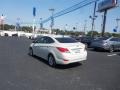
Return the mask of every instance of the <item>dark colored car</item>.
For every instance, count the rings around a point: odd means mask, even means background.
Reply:
[[[5,36],[9,36],[6,32],[4,35]]]
[[[78,40],[78,41],[83,43],[88,47],[90,47],[91,43],[95,38],[91,37],[79,37],[75,39]]]
[[[18,36],[17,32],[16,34],[12,34],[12,36],[16,36],[17,37]]]
[[[103,38],[99,38],[95,40],[91,43],[91,47],[96,50],[97,49],[108,50],[106,51],[112,52],[116,50],[120,50],[120,38],[116,37],[101,37]]]

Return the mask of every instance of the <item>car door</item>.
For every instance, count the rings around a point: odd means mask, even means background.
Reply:
[[[48,56],[49,53],[53,45],[54,41],[52,38],[46,36],[44,39],[44,43],[41,44],[41,50],[42,54],[41,54],[43,58],[47,60]]]
[[[33,50],[35,55],[41,57],[42,56],[41,53],[41,48],[42,44],[44,41],[44,37],[40,37],[42,38],[39,38],[35,40]]]
[[[118,38],[118,47],[120,51],[120,38]]]
[[[112,45],[116,51],[117,50],[119,49],[119,43],[120,45],[119,40],[119,38],[115,38],[117,37],[113,38],[109,41],[112,41]]]
[[[120,46],[118,45],[120,45],[119,40],[119,38],[115,38],[115,44],[116,48],[115,46],[116,50],[118,50]]]

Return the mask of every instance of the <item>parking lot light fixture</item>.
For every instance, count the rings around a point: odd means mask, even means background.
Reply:
[[[49,34],[52,34],[52,30],[54,25],[54,19],[53,15],[55,10],[56,9],[52,8],[48,10],[51,11],[51,15],[52,13],[51,18],[51,22]]]
[[[119,24],[120,18],[116,18],[116,22],[117,26],[116,24],[116,29],[119,29]],[[120,30],[119,31],[120,33]]]

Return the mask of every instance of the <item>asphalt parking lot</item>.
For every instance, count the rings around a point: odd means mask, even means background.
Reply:
[[[108,53],[108,52],[88,50],[88,57],[87,61],[86,61],[79,63],[72,64],[64,66],[63,65],[59,65],[55,68],[51,68],[45,61],[40,58],[36,57],[32,57],[28,55],[28,47],[29,45],[32,41],[28,39],[23,37],[19,38],[15,37],[0,37],[0,90],[120,90],[120,52]]]

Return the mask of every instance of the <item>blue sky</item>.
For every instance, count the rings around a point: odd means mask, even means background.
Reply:
[[[0,12],[1,16],[3,14],[6,16],[5,23],[14,24],[16,23],[18,17],[19,19],[20,17],[20,22],[31,22],[31,24],[33,20],[32,9],[35,6],[37,10],[36,20],[38,21],[41,18],[43,18],[43,20],[49,17],[51,14],[49,10],[50,8],[54,8],[55,9],[55,13],[65,9],[82,1],[84,0],[1,0],[0,3]],[[91,4],[90,6],[84,7],[73,12],[67,14],[63,16],[59,17],[55,19],[55,23],[54,28],[56,28],[65,29],[65,25],[67,24],[68,26],[66,28],[70,30],[75,26],[77,26],[78,29],[76,30],[82,31],[84,27],[85,21],[86,19],[87,23],[87,27],[86,29],[87,31],[91,30],[91,19],[89,17],[91,14],[92,16],[94,4]],[[120,18],[120,7],[118,7],[113,9],[112,9],[108,11],[107,18],[106,31],[112,32],[113,28],[115,28],[116,24],[115,18]],[[96,12],[97,16],[98,16],[95,22],[95,30],[101,32],[102,14],[104,13],[100,13]],[[50,23],[49,21],[48,23],[44,24],[44,27],[49,29]]]

